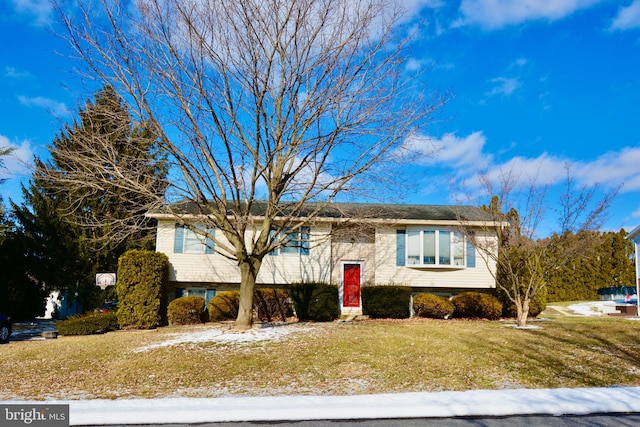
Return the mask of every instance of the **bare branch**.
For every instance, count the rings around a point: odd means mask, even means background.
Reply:
[[[206,226],[220,230],[232,247],[224,247],[227,256],[237,259],[248,287],[252,287],[263,257],[285,242],[274,238],[278,231],[300,227],[300,213],[309,202],[316,202],[314,210],[305,212],[304,221],[312,222],[315,216],[336,197],[367,189],[370,194],[380,183],[371,178],[383,168],[391,174],[392,153],[401,147],[407,134],[428,124],[432,115],[448,100],[449,95],[425,94],[421,84],[407,75],[403,67],[404,51],[410,41],[397,35],[403,12],[400,2],[388,0],[295,0],[287,1],[139,0],[133,3],[121,0],[80,0],[73,14],[66,13],[61,0],[55,2],[66,31],[65,37],[88,69],[87,74],[116,89],[136,119],[149,125],[170,163],[170,182],[166,195],[167,202],[188,201],[196,204]],[[148,192],[137,180],[107,161],[118,186],[134,194]],[[76,183],[87,180],[95,191],[102,191],[101,172],[85,164],[72,179]],[[255,201],[267,201],[266,210],[258,220],[251,212]],[[178,223],[189,223],[180,210],[168,208]]]

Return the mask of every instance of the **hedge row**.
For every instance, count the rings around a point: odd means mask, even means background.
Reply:
[[[119,326],[116,313],[112,312],[104,313],[97,312],[83,315],[76,315],[55,323],[56,330],[62,335],[83,335],[100,334],[112,331],[118,330]]]
[[[439,319],[447,319],[452,317],[459,318],[481,318],[493,320],[499,319],[502,315],[503,304],[495,297],[488,294],[476,292],[465,292],[458,295],[451,300],[444,297],[431,294],[419,294],[414,296],[413,305],[414,312],[416,316]]]
[[[337,319],[340,315],[340,311],[337,286],[320,283],[300,283],[291,285],[290,290],[271,288],[257,288],[254,294],[254,311],[259,320],[269,322],[278,319],[284,321],[295,312],[300,321],[331,321]],[[208,309],[210,321],[216,321],[235,320],[238,314],[239,298],[239,291],[226,291],[218,293],[209,303]],[[294,307],[288,303],[290,297]]]

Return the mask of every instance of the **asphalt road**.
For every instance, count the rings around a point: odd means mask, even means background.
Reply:
[[[592,414],[592,415],[570,416],[551,416],[545,415],[498,417],[435,418],[421,419],[395,419],[373,420],[339,420],[263,422],[200,423],[196,424],[160,424],[146,425],[137,427],[279,427],[442,427],[577,427],[633,427],[640,426],[640,414]],[[109,427],[131,427],[123,425],[113,425]],[[86,427],[99,427],[97,426],[82,426]]]

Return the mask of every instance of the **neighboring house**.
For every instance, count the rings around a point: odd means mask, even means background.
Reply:
[[[477,242],[482,242],[484,247],[497,247],[497,236],[489,231],[494,224],[490,214],[477,208],[465,206],[350,204],[334,203],[321,211],[320,215],[291,237],[292,244],[275,251],[264,258],[257,280],[257,286],[285,286],[298,282],[322,282],[338,284],[342,314],[361,314],[360,288],[365,284],[381,285],[390,283],[409,286],[416,292],[428,292],[448,296],[469,290],[485,291],[495,288],[495,263],[472,245],[463,229],[473,233]],[[220,245],[216,246],[212,240],[205,242],[200,235],[180,225],[175,215],[159,210],[146,214],[158,221],[156,251],[167,254],[170,264],[169,279],[175,289],[175,297],[186,295],[200,295],[209,300],[217,291],[239,289],[240,273],[236,262],[215,250],[225,242],[223,234],[214,230],[208,230]],[[179,219],[198,225],[198,215],[192,214],[196,211],[185,207]],[[260,206],[265,206],[257,203],[253,219],[259,224],[261,217]]]
[[[626,237],[634,243],[635,255],[635,261],[636,283],[636,296],[637,298],[636,303],[638,307],[638,312],[640,316],[640,262],[639,258],[640,252],[640,225],[630,232]]]

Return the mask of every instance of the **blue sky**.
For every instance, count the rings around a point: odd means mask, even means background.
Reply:
[[[550,185],[557,190],[562,182],[565,164],[569,161],[577,184],[589,186],[598,183],[604,190],[622,185],[605,227],[616,230],[622,226],[631,231],[640,221],[640,0],[469,0],[455,1],[433,0],[405,1],[413,22],[422,21],[407,66],[411,70],[428,70],[427,78],[432,88],[451,89],[455,95],[438,117],[443,118],[413,140],[417,149],[440,148],[435,156],[426,158],[410,169],[417,185],[405,202],[444,204],[453,203],[452,194],[463,185],[473,192],[475,177],[481,169],[493,177],[506,170],[516,171],[524,181],[535,175],[537,183]],[[0,145],[16,147],[15,156],[4,160],[8,169],[2,176],[10,178],[0,189],[3,199],[20,200],[19,183],[30,175],[27,164],[34,155],[45,156],[47,146],[63,125],[77,116],[77,105],[93,95],[93,91],[83,86],[73,72],[74,63],[65,57],[66,45],[53,34],[54,16],[47,0],[3,0],[0,6],[0,72]]]

